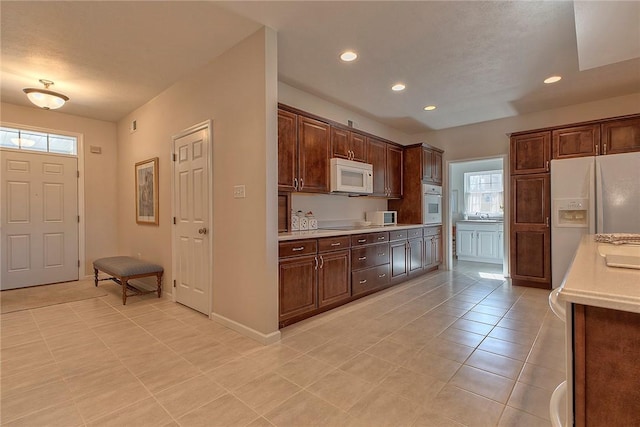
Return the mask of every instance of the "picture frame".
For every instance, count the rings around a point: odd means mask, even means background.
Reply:
[[[141,224],[159,225],[159,221],[158,208],[159,208],[158,199],[158,169],[159,157],[154,158],[142,161],[135,164],[135,192],[136,214],[136,223]]]

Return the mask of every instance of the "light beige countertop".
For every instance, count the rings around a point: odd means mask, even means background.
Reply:
[[[640,313],[640,270],[607,266],[605,254],[640,256],[640,245],[617,245],[594,242],[594,235],[586,235],[582,239],[558,297],[562,301],[617,310]]]
[[[278,238],[279,241],[285,241],[316,238],[342,236],[366,233],[407,229],[418,228],[432,226],[441,226],[438,224],[431,225],[417,224],[401,224],[403,225],[387,226],[377,226],[359,227],[355,226],[350,229],[323,229],[287,232],[279,233]]]

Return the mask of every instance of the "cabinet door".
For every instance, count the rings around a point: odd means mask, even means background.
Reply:
[[[321,307],[347,299],[351,297],[350,268],[350,250],[336,251],[338,252],[323,253],[319,255],[318,286],[318,292],[319,306]]]
[[[640,118],[626,119],[606,122],[601,125],[603,150],[601,154],[612,154],[629,152],[640,151]]]
[[[297,179],[297,172],[298,168],[297,157],[297,115],[288,111],[278,110],[278,190],[288,192],[295,191],[294,184],[294,179]]]
[[[475,231],[471,230],[462,230],[458,228],[456,232],[456,248],[458,256],[476,256]]]
[[[432,170],[432,175],[433,183],[438,185],[442,185],[442,153],[434,151],[432,157],[432,163],[433,161]]]
[[[441,235],[436,235],[438,236],[433,236],[432,241],[433,254],[434,262],[435,265],[439,265],[442,264],[443,260],[442,242]]]
[[[391,281],[396,282],[402,281],[407,277],[408,273],[407,266],[407,243],[406,239],[401,241],[393,242],[390,244],[391,264]]]
[[[498,231],[500,232],[497,232],[496,240],[497,250],[497,255],[499,259],[504,259],[504,236],[503,231]]]
[[[397,198],[401,198],[403,194],[403,148],[387,144],[386,151],[386,161],[387,163],[386,174],[388,197]]]
[[[335,157],[347,159],[350,159],[350,136],[351,132],[343,129],[331,127],[331,157]]]
[[[350,145],[352,153],[352,160],[362,162],[366,162],[366,144],[367,138],[360,134],[351,131],[350,136]]]
[[[328,124],[302,116],[298,116],[299,174],[299,191],[308,192],[328,193],[330,189],[329,183],[330,135],[330,127]]]
[[[588,125],[556,130],[552,131],[552,147],[554,159],[560,159],[577,157],[594,156],[599,154],[600,136],[600,125]]]
[[[497,248],[496,241],[497,233],[494,231],[477,231],[476,234],[477,252],[477,256],[483,258],[497,258]]]
[[[279,319],[282,321],[308,312],[317,308],[317,267],[318,263],[316,255],[279,260]]]
[[[426,182],[433,183],[433,151],[424,147],[422,149],[422,180]]]
[[[373,165],[373,191],[372,195],[377,196],[387,196],[386,183],[386,158],[387,152],[386,147],[386,143],[372,138],[367,138],[367,162]]]
[[[422,271],[424,256],[423,252],[424,250],[424,242],[422,238],[416,238],[408,241],[408,250],[407,267],[409,275],[418,274]]]
[[[433,267],[435,256],[434,251],[433,240],[434,236],[425,236],[423,240],[423,249],[424,247],[423,256],[423,269],[429,269]]]
[[[549,174],[534,174],[536,175],[516,176],[512,177],[511,194],[512,192],[511,217],[511,223],[516,226],[520,225],[548,227],[550,218],[550,178]]]
[[[511,275],[513,283],[517,285],[526,285],[548,289],[550,289],[551,285],[550,232],[548,228],[531,229],[523,228],[514,228],[511,233],[510,257],[511,269]]]
[[[511,175],[549,172],[549,167],[551,146],[550,139],[550,132],[540,132],[516,136],[512,137],[510,141],[510,153]]]

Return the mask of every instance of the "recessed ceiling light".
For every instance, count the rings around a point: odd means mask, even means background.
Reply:
[[[340,55],[340,59],[346,62],[350,62],[356,59],[358,55],[355,52],[351,51],[345,51]]]
[[[546,84],[549,84],[557,82],[561,80],[563,78],[560,76],[551,76],[544,80],[545,85]]]
[[[405,89],[405,85],[401,83],[396,83],[398,84],[393,85],[391,89],[394,91],[401,91]]]
[[[434,105],[428,105],[430,106],[425,106],[424,109],[426,111],[431,111],[436,109],[437,107]]]

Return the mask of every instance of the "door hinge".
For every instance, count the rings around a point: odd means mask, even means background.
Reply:
[[[79,259],[77,263],[78,267],[80,267],[80,261]]]
[[[173,219],[173,223],[175,226],[176,222],[176,218],[174,215]]]
[[[175,289],[176,285],[176,280],[173,280],[173,286]]]
[[[175,162],[177,160],[177,156],[174,152],[174,154],[172,154],[172,160]]]
[[[80,223],[80,217],[78,214],[77,218],[77,222]]]
[[[78,170],[77,172],[77,178],[81,177],[80,176],[80,172]]]

